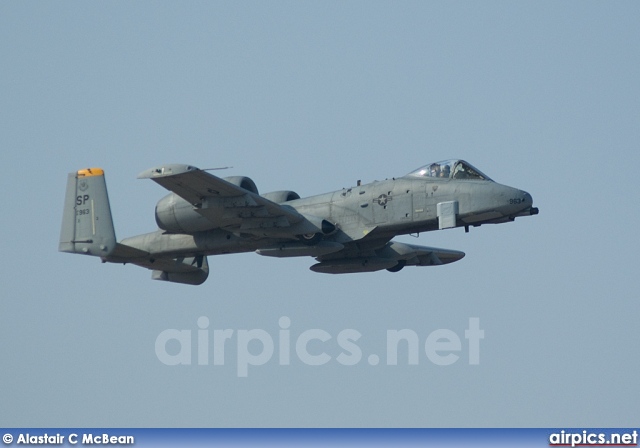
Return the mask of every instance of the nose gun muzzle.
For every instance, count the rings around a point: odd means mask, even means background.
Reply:
[[[527,207],[515,216],[531,216],[539,214],[539,209],[536,207],[532,207],[533,203],[532,196],[527,192],[521,190],[523,197],[523,204]]]

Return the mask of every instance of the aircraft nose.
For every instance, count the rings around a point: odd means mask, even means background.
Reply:
[[[539,212],[538,208],[534,207],[533,206],[533,199],[531,195],[527,192],[522,190],[520,190],[523,200],[523,204],[525,205],[524,214],[527,215],[537,215]]]

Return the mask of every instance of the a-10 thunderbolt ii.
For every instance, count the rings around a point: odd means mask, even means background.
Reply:
[[[209,268],[206,256],[255,251],[262,256],[279,257],[312,256],[318,261],[310,269],[316,272],[337,274],[387,270],[396,273],[406,266],[429,266],[446,264],[460,260],[465,254],[459,251],[434,248],[392,241],[393,236],[459,227],[479,226],[483,224],[511,222],[517,217],[537,214],[530,193],[499,184],[463,160],[448,160],[427,165],[401,177],[356,186],[305,198],[292,191],[277,191],[261,195],[251,178],[238,176],[222,178],[190,165],[172,164],[146,170],[137,177],[153,180],[171,192],[157,203],[154,214],[159,230],[117,242],[113,225],[103,170],[97,168],[83,169],[68,175],[59,251],[98,256],[104,262],[129,263],[151,269],[153,279],[199,286],[208,278]]]

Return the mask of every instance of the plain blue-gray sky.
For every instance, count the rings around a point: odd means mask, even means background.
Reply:
[[[0,2],[0,144],[3,169],[2,284],[0,310],[0,426],[638,426],[640,367],[637,168],[640,164],[640,3],[632,2],[33,2]],[[406,268],[402,272],[333,276],[311,273],[312,258],[278,260],[246,254],[210,258],[211,274],[205,285],[194,287],[150,281],[150,272],[134,266],[104,265],[92,258],[56,252],[67,173],[92,165],[105,169],[118,238],[154,230],[153,209],[164,190],[152,182],[135,179],[139,171],[173,161],[203,167],[234,166],[222,175],[248,175],[262,192],[289,188],[305,196],[404,174],[426,163],[451,158],[464,158],[499,182],[530,191],[541,215],[501,225],[427,233],[399,240],[466,251],[467,257],[455,264],[432,268]],[[157,336],[166,329],[196,330],[199,316],[209,317],[211,329],[263,329],[277,339],[280,317],[289,317],[292,338],[308,329],[323,329],[334,337],[326,343],[310,344],[310,351],[328,353],[333,359],[324,366],[307,366],[292,356],[291,366],[280,366],[276,356],[264,366],[250,368],[248,378],[237,378],[232,338],[225,366],[165,366],[153,350]],[[436,366],[421,352],[419,365],[368,364],[368,354],[384,355],[386,331],[411,328],[423,343],[433,330],[450,329],[464,341],[457,364]],[[334,360],[340,351],[335,338],[342,329],[359,330],[363,360],[356,366],[342,366]],[[464,331],[475,316],[484,332],[478,365],[468,365]]]

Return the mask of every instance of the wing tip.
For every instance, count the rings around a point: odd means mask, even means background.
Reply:
[[[140,173],[137,177],[139,179],[152,179],[162,177],[172,176],[182,174],[187,172],[200,170],[198,168],[191,165],[181,164],[168,164],[148,169]]]

